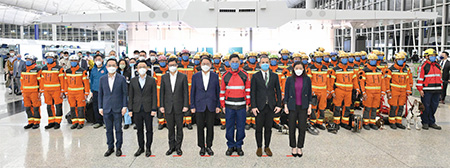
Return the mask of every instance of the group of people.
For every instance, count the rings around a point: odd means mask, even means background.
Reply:
[[[282,49],[276,54],[251,52],[245,55],[238,53],[228,54],[224,56],[218,53],[213,55],[203,51],[193,55],[186,49],[175,55],[154,52],[135,51],[134,55],[121,59],[112,50],[107,57],[97,53],[93,58],[84,59],[82,54],[62,57],[60,60],[54,52],[45,53],[45,65],[41,68],[36,65],[37,57],[30,55],[25,56],[25,65],[21,70],[20,78],[24,104],[28,118],[28,124],[24,129],[38,129],[40,122],[40,96],[44,94],[49,123],[45,128],[60,128],[62,116],[62,101],[65,96],[69,102],[72,125],[70,129],[82,129],[85,122],[86,101],[92,97],[95,120],[94,128],[106,127],[108,150],[104,155],[109,156],[115,152],[117,157],[122,155],[122,118],[125,118],[125,130],[133,121],[136,125],[139,148],[135,154],[150,156],[153,138],[152,123],[153,117],[158,117],[158,129],[168,128],[169,149],[165,155],[177,154],[182,156],[183,127],[191,129],[194,122],[197,126],[197,136],[200,155],[215,155],[212,149],[216,117],[220,119],[221,128],[226,130],[227,148],[226,155],[230,156],[235,152],[240,156],[244,155],[242,147],[246,129],[254,128],[257,146],[256,155],[261,156],[265,153],[272,157],[270,146],[272,127],[279,128],[285,124],[289,126],[289,141],[293,156],[302,157],[307,124],[322,130],[345,128],[350,130],[353,126],[350,117],[358,107],[363,107],[363,127],[367,130],[376,129],[375,120],[383,97],[387,98],[390,106],[389,117],[389,124],[392,129],[405,128],[402,124],[402,117],[407,98],[412,93],[413,81],[411,71],[405,63],[406,52],[395,53],[395,62],[390,67],[384,60],[384,53],[374,49],[369,55],[365,52],[347,53],[342,51],[328,53],[322,47],[308,56],[304,53],[292,53],[286,49]],[[428,59],[420,67],[416,86],[421,96],[426,109],[422,116],[423,128],[442,129],[435,122],[434,116],[439,100],[442,84],[440,65],[436,61],[436,50],[427,49],[424,56]],[[332,122],[325,121],[325,110],[332,111],[334,117]]]

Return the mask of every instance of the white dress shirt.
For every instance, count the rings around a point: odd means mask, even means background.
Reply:
[[[108,82],[110,90],[112,93],[115,78],[116,77],[116,73],[115,72],[113,76],[110,76],[108,73]]]
[[[170,79],[172,92],[174,92],[176,80],[178,71],[177,70],[173,76],[171,72],[169,75],[170,75]]]
[[[268,77],[270,77],[269,70],[268,70],[265,72],[261,70],[263,78],[263,80],[267,79],[267,83],[265,83],[266,86],[270,78]],[[267,77],[266,75],[267,73]]]
[[[209,70],[206,74],[203,72],[201,73],[202,75],[204,88],[205,90],[206,91],[208,87],[210,76],[210,72]]]
[[[147,75],[146,75],[142,78],[143,77],[139,76],[139,82],[141,89],[144,87]]]

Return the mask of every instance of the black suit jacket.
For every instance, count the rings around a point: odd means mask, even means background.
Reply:
[[[442,70],[442,79],[444,82],[449,80],[450,70],[450,62],[448,59],[442,67],[441,66]]]
[[[263,110],[266,104],[266,99],[270,108],[274,110],[275,106],[280,107],[281,107],[281,93],[280,84],[279,80],[278,75],[269,70],[268,70],[270,74],[269,75],[269,79],[268,83],[266,87],[262,72],[263,71],[260,71],[256,73],[252,76],[251,83],[250,96],[251,94],[251,108],[258,108],[259,111]]]
[[[157,97],[156,82],[154,78],[147,75],[146,78],[144,88],[143,86],[142,90],[139,82],[139,76],[132,78],[129,87],[129,102],[128,107],[129,111],[134,112],[140,112],[142,104],[145,112],[157,111]]]
[[[177,113],[182,113],[182,108],[185,107],[189,107],[189,94],[187,77],[185,74],[178,72],[177,74],[174,92],[172,92],[170,77],[170,73],[165,74],[161,77],[160,92],[160,106],[165,108],[165,113],[170,114],[172,113],[172,109]]]

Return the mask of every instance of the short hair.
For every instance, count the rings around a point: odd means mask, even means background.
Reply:
[[[446,54],[446,56],[449,56],[449,53],[446,51],[441,52]]]
[[[82,54],[82,52],[81,51],[77,52]]]
[[[138,50],[134,50],[133,54],[134,53],[139,53],[139,51]]]
[[[137,65],[141,63],[144,63],[147,67],[148,65],[149,64],[145,61],[137,61],[136,64]]]
[[[69,54],[66,50],[64,53],[65,54]]]
[[[174,60],[177,64],[177,59],[175,58],[169,58],[167,62],[168,65],[171,61],[172,63]]]
[[[268,56],[264,55],[260,57],[260,60],[265,59],[269,59],[270,60]]]
[[[145,52],[147,51],[142,50],[142,51],[139,52],[141,53],[148,54]]]
[[[14,49],[10,49],[9,51],[16,51]]]
[[[104,59],[102,55],[97,54],[97,55],[94,56],[94,60],[95,59],[98,57],[102,57],[100,58]]]
[[[118,64],[117,60],[114,58],[110,58],[106,61],[106,65],[109,61],[114,61],[116,65]]]
[[[229,60],[233,59],[234,58],[238,58],[240,60],[239,56],[236,54],[232,54],[231,56],[230,54]]]
[[[212,63],[211,59],[207,58],[202,58],[200,61],[200,63],[204,61],[202,60],[207,60],[211,63]]]
[[[129,61],[133,60],[136,61],[138,61],[134,58],[130,58]]]
[[[157,54],[157,52],[153,50],[151,50],[150,49],[149,54],[153,54],[151,53]]]

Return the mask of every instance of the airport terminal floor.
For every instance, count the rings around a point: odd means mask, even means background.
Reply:
[[[387,126],[384,130],[370,131],[363,130],[359,133],[355,133],[342,129],[335,135],[322,130],[319,135],[315,136],[307,133],[303,157],[289,157],[291,150],[288,144],[288,136],[273,130],[271,146],[273,157],[256,157],[256,148],[255,133],[254,129],[246,130],[243,148],[245,155],[241,157],[225,157],[226,146],[225,131],[216,126],[214,141],[212,148],[216,154],[211,157],[200,157],[198,153],[195,124],[193,130],[184,129],[184,137],[182,149],[184,153],[181,157],[166,156],[165,152],[168,148],[167,129],[156,130],[157,122],[154,118],[154,138],[152,146],[153,157],[133,157],[134,152],[138,149],[135,130],[131,128],[124,131],[123,157],[104,157],[103,153],[107,150],[105,129],[93,129],[89,123],[82,130],[72,130],[65,119],[60,130],[53,129],[45,130],[43,126],[47,125],[45,107],[41,105],[42,115],[41,127],[36,130],[24,130],[23,126],[27,123],[26,117],[20,96],[9,95],[4,88],[0,86],[0,135],[1,139],[0,148],[0,167],[154,167],[290,167],[426,167],[450,167],[450,146],[447,142],[450,138],[450,103],[440,105],[436,114],[437,124],[443,126],[441,131],[432,129],[428,130],[392,130]],[[67,113],[68,105],[66,100],[63,105]],[[362,111],[356,111],[357,115]]]

